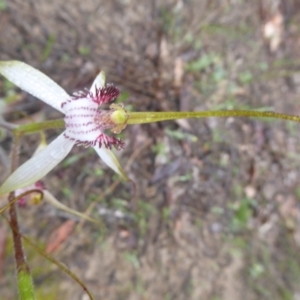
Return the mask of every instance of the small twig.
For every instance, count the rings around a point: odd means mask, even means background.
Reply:
[[[9,194],[8,200],[11,204],[9,207],[10,223],[12,228],[16,229],[12,231],[13,235],[14,248],[15,252],[15,260],[17,268],[18,271],[24,268],[25,267],[26,271],[30,271],[25,266],[26,266],[25,257],[23,251],[21,239],[21,237],[19,233],[19,229],[17,217],[17,213],[14,201],[14,191]],[[18,136],[14,139],[12,155],[11,172],[12,172],[17,168],[18,162],[19,142],[19,138]]]
[[[4,119],[0,117],[0,127],[1,127],[9,131],[12,131],[18,127],[19,126],[5,121]]]
[[[3,149],[4,148],[0,147],[0,159],[1,163],[5,166],[6,169],[10,169],[10,161],[7,154],[6,153]]]
[[[34,293],[32,281],[30,274],[30,270],[28,265],[26,261],[25,255],[23,249],[22,241],[18,223],[17,212],[15,202],[14,192],[11,192],[8,197],[8,200],[10,204],[9,208],[10,224],[12,229],[14,251],[17,274],[19,293],[20,299],[27,299],[30,295],[30,299],[34,299]],[[16,169],[18,165],[19,155],[19,143],[20,135],[14,135],[14,140],[12,154],[11,173]]]

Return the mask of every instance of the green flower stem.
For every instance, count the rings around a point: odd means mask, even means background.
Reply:
[[[227,110],[223,111],[207,111],[185,112],[128,112],[127,125],[134,124],[142,124],[162,121],[189,118],[195,118],[218,117],[245,117],[268,118],[279,119],[292,121],[296,122],[300,122],[300,117],[296,116],[278,113],[267,111],[261,112],[263,111],[234,110]]]
[[[57,120],[53,120],[36,123],[31,123],[23,125],[21,125],[14,129],[14,134],[29,134],[45,130],[50,129],[64,128],[65,126],[64,120],[62,119],[55,119]]]
[[[298,116],[278,113],[269,111],[231,110],[226,110],[222,111],[207,111],[185,112],[125,112],[127,119],[125,121],[127,125],[137,124],[141,124],[180,119],[189,118],[196,118],[219,117],[246,117],[265,118],[269,118],[285,120],[296,122],[300,122],[300,117]],[[18,135],[29,134],[49,129],[53,129],[64,128],[65,124],[63,119],[58,119],[36,123],[32,123],[18,126],[18,127],[13,129],[14,134]]]

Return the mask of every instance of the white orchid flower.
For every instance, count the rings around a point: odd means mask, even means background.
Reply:
[[[120,139],[106,135],[103,131],[116,127],[111,118],[111,111],[98,110],[102,104],[112,102],[119,94],[119,90],[115,87],[111,85],[105,85],[105,76],[103,72],[100,72],[94,81],[90,90],[85,90],[71,96],[66,93],[61,87],[44,74],[32,67],[22,62],[16,61],[0,61],[0,73],[10,81],[25,91],[45,102],[61,112],[65,114],[65,131],[55,139],[43,150],[22,165],[7,178],[0,188],[0,195],[5,194],[18,189],[32,185],[43,177],[65,158],[74,145],[82,145],[86,147],[93,147],[98,154],[106,164],[125,179],[129,180],[112,151],[112,146],[117,149],[121,148],[125,145]]]

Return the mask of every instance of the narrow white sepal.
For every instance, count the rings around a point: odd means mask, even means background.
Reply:
[[[0,61],[0,73],[10,81],[23,90],[27,92],[62,112],[61,104],[71,97],[63,89],[51,79],[47,76],[38,70],[22,62],[18,61]]]
[[[94,95],[96,92],[96,86],[98,89],[104,87],[105,83],[105,75],[104,71],[101,71],[96,77],[90,89],[90,90]]]
[[[33,184],[39,180],[52,170],[55,166],[65,158],[72,148],[76,141],[72,141],[64,137],[63,133],[62,133],[43,150],[37,154],[27,161],[11,174],[3,184],[0,188],[0,195],[8,193],[15,190],[29,186]]]
[[[119,162],[116,157],[112,151],[108,149],[103,147],[99,148],[98,147],[94,147],[95,150],[104,162],[112,169],[124,179],[127,181],[129,181],[129,180],[125,172],[121,166]]]

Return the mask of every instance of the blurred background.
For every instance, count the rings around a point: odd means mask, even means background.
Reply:
[[[136,186],[136,193],[131,183],[125,183],[101,162],[93,150],[86,151],[76,146],[67,158],[43,179],[46,188],[64,204],[81,212],[88,211],[92,217],[104,221],[106,233],[97,226],[61,211],[44,202],[20,208],[21,232],[66,265],[82,280],[97,299],[198,299],[209,300],[300,299],[300,214],[299,155],[300,149],[299,124],[280,121],[243,118],[184,120],[145,125],[128,126],[121,135],[127,145],[117,156]],[[99,70],[106,71],[108,81],[118,86],[122,92],[117,102],[122,102],[128,111],[185,111],[229,109],[259,109],[300,115],[300,3],[296,0],[177,0],[152,1],[122,0],[49,1],[43,0],[0,0],[0,60],[21,60],[39,69],[71,93],[90,86]],[[48,300],[61,299],[88,300],[81,287],[31,248],[24,246],[34,278],[38,299]],[[0,78],[1,111],[6,120],[18,124],[62,117],[60,113]],[[17,299],[15,276],[10,231],[4,220],[0,218],[0,281],[1,299]],[[11,135],[1,131],[1,181],[8,175],[8,159],[12,143]],[[33,134],[22,139],[21,163],[29,158],[40,142],[40,134]],[[52,140],[60,131],[50,130],[46,132],[48,142]]]

